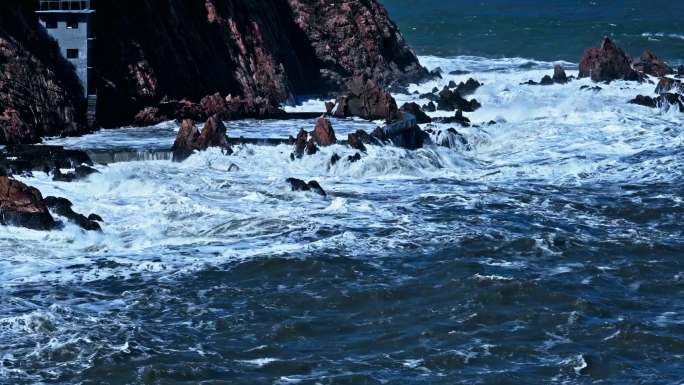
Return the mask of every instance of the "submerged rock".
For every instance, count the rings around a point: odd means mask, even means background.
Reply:
[[[664,77],[660,79],[655,90],[656,94],[662,94],[671,92],[680,93],[684,93],[684,84],[682,81]]]
[[[292,191],[312,191],[322,196],[327,196],[327,194],[320,185],[317,181],[309,181],[308,183],[302,180],[295,178],[287,178],[286,181],[290,184]]]
[[[84,179],[93,174],[100,173],[97,170],[88,166],[82,165],[75,168],[73,172],[62,173],[61,169],[58,167],[54,169],[53,176],[53,181],[66,182],[72,182],[78,180]]]
[[[642,76],[632,68],[629,59],[623,50],[618,47],[610,38],[605,37],[600,48],[591,48],[586,50],[579,66],[579,78],[589,77],[596,82],[609,82],[615,80],[625,80],[638,81],[642,80]]]
[[[72,206],[73,206],[72,202],[65,198],[63,198],[48,196],[44,200],[46,206],[52,210],[58,215],[66,218],[71,222],[88,231],[102,231],[98,221],[102,221],[102,218],[95,214],[92,214],[88,217],[73,211]]]
[[[188,119],[184,120],[178,133],[172,149],[174,162],[181,162],[189,157],[196,150],[202,151],[210,147],[219,147],[224,149],[231,153],[232,151],[226,137],[226,128],[222,121],[215,115],[207,120],[201,132],[197,128],[192,120]]]
[[[347,159],[350,163],[354,163],[361,160],[362,158],[361,154],[357,152],[352,157],[351,155],[347,157]]]
[[[673,73],[673,70],[653,53],[647,50],[637,59],[633,63],[633,68],[636,70],[652,76],[661,77]]]
[[[416,122],[419,124],[431,123],[432,119],[428,115],[423,112],[418,104],[412,102],[410,103],[405,103],[400,109],[400,111],[410,113],[416,117]]]
[[[11,179],[6,176],[0,176],[0,224],[24,227],[36,230],[51,230],[55,228],[55,222],[48,210],[40,191],[21,182]]]
[[[337,140],[331,122],[327,119],[323,117],[317,119],[316,123],[315,128],[311,135],[315,143],[323,147],[335,144]]]

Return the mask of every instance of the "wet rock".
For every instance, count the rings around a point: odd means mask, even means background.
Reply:
[[[316,123],[315,128],[311,135],[315,143],[323,147],[331,145],[336,143],[336,137],[331,122],[327,119],[322,117],[317,119]]]
[[[655,90],[656,94],[662,94],[671,92],[680,93],[684,93],[684,82],[677,80],[663,77],[660,80]]]
[[[288,178],[286,181],[290,184],[292,191],[311,191],[316,193],[322,196],[327,196],[327,194],[317,181],[309,181],[308,183],[302,180],[294,178]]]
[[[471,122],[467,117],[463,116],[463,111],[458,109],[453,117],[442,118],[440,121],[441,123],[450,124],[455,123],[459,124],[463,127],[469,127],[471,123]]]
[[[456,88],[456,92],[463,97],[470,95],[476,92],[477,89],[482,86],[482,83],[470,77],[465,83],[463,82],[459,83]]]
[[[305,147],[305,151],[307,155],[312,155],[316,154],[319,150],[314,141],[312,137],[311,139],[308,140]]]
[[[418,125],[414,125],[409,128],[398,133],[388,138],[395,146],[410,150],[416,150],[424,146],[425,142],[429,140],[428,134],[421,129]]]
[[[66,182],[72,182],[78,180],[84,179],[88,177],[93,174],[100,173],[97,170],[88,166],[82,165],[75,168],[74,172],[62,173],[61,169],[58,166],[53,172],[53,181]]]
[[[308,133],[301,128],[293,142],[294,146],[293,152],[291,155],[291,159],[300,158],[304,155],[304,152],[307,146],[308,138]]]
[[[432,119],[428,115],[423,112],[418,104],[412,102],[410,103],[405,103],[400,109],[400,111],[409,113],[415,116],[417,124],[423,124],[432,122]]]
[[[6,176],[0,177],[0,224],[24,227],[36,230],[52,230],[55,226],[55,221],[49,212],[42,196],[38,190],[23,183],[12,179]]]
[[[92,214],[92,212],[87,218],[88,220],[93,221],[100,222],[104,222],[103,218],[100,216],[96,214]]]
[[[677,70],[677,74],[681,76],[684,76],[684,65],[680,65]]]
[[[337,162],[341,160],[341,157],[336,153],[334,153],[331,158],[330,161],[331,165],[335,165]]]
[[[346,117],[355,116],[370,120],[375,120],[382,119],[389,122],[397,121],[401,119],[401,114],[393,97],[374,81],[364,76],[355,76],[349,84],[349,93],[339,98],[337,104],[338,106],[334,113],[335,117]]]
[[[377,144],[383,144],[387,141],[389,140],[385,132],[382,128],[378,127],[376,127],[371,133],[371,137],[375,139]]]
[[[562,65],[555,65],[554,68],[554,73],[552,79],[554,83],[560,84],[564,84],[568,82],[568,78],[564,69]]]
[[[365,144],[373,144],[374,142],[373,138],[366,132],[362,130],[357,130],[356,132],[348,134],[348,145],[353,148],[364,152],[367,150]]]
[[[603,89],[599,86],[595,86],[593,87],[586,85],[584,85],[580,87],[580,90],[588,90],[596,92],[599,92]]]
[[[444,147],[455,148],[461,148],[467,151],[473,150],[470,145],[465,136],[460,133],[454,128],[450,128],[445,131],[440,131],[436,133],[436,144]]]
[[[579,78],[589,77],[596,82],[609,82],[615,80],[619,80],[642,81],[642,76],[633,69],[629,59],[623,50],[618,47],[610,38],[605,37],[600,48],[591,48],[585,51],[579,67]]]
[[[335,107],[335,103],[330,101],[326,102],[325,103],[326,114],[332,114],[333,111]]]
[[[439,89],[437,87],[433,87],[433,89],[431,91],[433,94],[439,92]]]
[[[654,108],[663,108],[667,110],[671,108],[677,108],[680,112],[684,112],[684,96],[672,93],[665,93],[655,98],[649,96],[639,95],[628,103]]]
[[[362,159],[361,154],[357,152],[353,156],[349,155],[347,159],[350,163],[354,163]]]
[[[431,101],[422,107],[426,111],[431,112],[435,112],[436,110],[436,108],[435,104]]]
[[[429,72],[429,74],[430,78],[435,79],[441,79],[442,77],[443,70],[439,67],[437,67]]]
[[[547,75],[545,75],[541,80],[539,84],[542,85],[553,85],[554,83],[554,82],[551,76]]]
[[[476,110],[481,107],[480,103],[475,99],[469,101],[461,97],[459,93],[445,88],[439,94],[439,99],[437,102],[437,110],[449,111],[453,111],[458,109],[462,110],[466,112],[472,112]]]
[[[30,145],[11,145],[0,151],[0,167],[6,169],[9,175],[16,174],[25,174],[34,171],[39,171],[48,172],[57,168],[65,168],[74,169],[82,165],[93,165],[92,161],[88,155],[84,152],[79,150],[67,150],[60,146]]]
[[[657,77],[662,77],[666,75],[671,74],[674,72],[670,67],[661,60],[653,53],[647,50],[637,59],[633,63],[633,68],[638,71]]]
[[[89,218],[81,214],[75,212],[72,208],[73,204],[68,199],[49,196],[44,199],[45,205],[58,215],[64,217],[71,222],[88,231],[102,231],[98,221],[89,219]],[[94,214],[91,214],[91,216],[95,215],[93,218],[99,218],[101,222],[102,219]]]
[[[172,148],[174,162],[181,162],[189,157],[195,151],[202,151],[212,147],[218,147],[223,149],[232,154],[232,151],[226,137],[226,128],[222,121],[215,115],[207,120],[201,132],[197,128],[192,120],[187,119],[183,121]]]
[[[240,167],[237,165],[233,163],[232,162],[228,169],[229,172],[235,172],[240,171]]]
[[[439,100],[439,96],[438,96],[433,93],[425,93],[419,95],[419,98],[428,100],[431,102],[436,102]]]
[[[456,82],[452,80],[448,83],[448,86],[447,87],[451,89],[455,89],[458,86]]]

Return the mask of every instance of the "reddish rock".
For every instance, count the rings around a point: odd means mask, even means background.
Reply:
[[[136,114],[134,121],[134,125],[142,127],[150,126],[158,124],[163,121],[160,111],[159,107],[147,107]]]
[[[661,77],[673,73],[673,70],[653,53],[647,50],[641,56],[641,57],[634,61],[633,68],[636,70],[652,76]]]
[[[334,131],[331,122],[327,119],[322,117],[317,119],[315,128],[311,135],[316,144],[323,147],[331,145],[336,143],[336,139]]]
[[[9,178],[5,176],[0,176],[0,224],[18,226],[38,230],[52,230],[55,226],[55,221],[49,212],[39,191],[20,182]]]
[[[375,142],[373,138],[366,132],[362,130],[357,130],[356,132],[348,134],[348,145],[353,148],[362,151],[366,151],[366,144],[374,144]]]
[[[349,84],[349,93],[345,96],[338,98],[338,107],[335,112],[335,116],[340,117],[346,117],[355,116],[370,120],[384,119],[386,121],[391,122],[396,121],[401,119],[401,114],[393,97],[374,81],[364,76],[356,76]]]
[[[316,154],[319,150],[315,143],[313,139],[310,139],[306,142],[305,151],[307,155],[312,155]]]
[[[409,113],[415,116],[418,124],[430,123],[432,120],[427,114],[423,112],[419,105],[413,102],[409,103],[405,103],[401,108],[400,111]]]
[[[192,120],[188,119],[184,120],[178,133],[172,149],[174,162],[180,162],[186,159],[196,150],[205,150],[210,147],[219,147],[231,151],[226,135],[226,127],[217,116],[212,116],[207,121],[201,131],[197,128]]]
[[[333,110],[334,110],[335,104],[334,102],[328,101],[329,102],[325,102],[326,115],[327,114],[332,114]]]
[[[632,68],[629,59],[623,50],[616,46],[610,38],[605,37],[600,48],[590,48],[585,52],[580,64],[579,78],[590,77],[593,81],[598,82],[618,80],[632,80],[634,81],[641,80],[641,76]]]
[[[301,129],[300,130],[297,135],[297,136],[294,140],[294,149],[291,155],[292,160],[293,159],[302,157],[307,146],[308,138],[308,134],[305,130]]]
[[[222,97],[219,93],[214,93],[216,94],[206,96],[200,100],[200,106],[203,113],[209,116],[217,115],[221,118],[226,118],[228,107],[227,109],[226,99]]]

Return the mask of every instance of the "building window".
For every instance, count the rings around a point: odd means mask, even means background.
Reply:
[[[77,19],[69,19],[67,22],[67,28],[70,29],[77,29],[79,28],[79,24]]]
[[[79,50],[77,49],[67,49],[66,51],[66,55],[68,59],[78,59],[79,57]]]
[[[56,29],[58,25],[57,21],[55,20],[47,20],[45,23],[46,29]]]

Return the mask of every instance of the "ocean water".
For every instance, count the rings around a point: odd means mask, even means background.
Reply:
[[[59,183],[40,173],[24,180],[47,194],[69,197],[79,212],[100,214],[106,221],[102,234],[86,233],[69,224],[61,231],[47,233],[5,227],[0,234],[0,384],[394,384],[681,384],[684,377],[684,155],[684,114],[627,104],[634,95],[653,93],[652,84],[613,82],[599,92],[580,90],[589,80],[545,87],[518,85],[549,73],[554,63],[529,60],[422,56],[425,66],[472,72],[409,88],[421,92],[472,76],[485,84],[474,95],[484,106],[469,116],[475,125],[494,120],[497,124],[457,129],[468,139],[471,148],[430,146],[414,152],[391,147],[370,147],[359,162],[330,164],[332,153],[348,156],[356,152],[338,144],[294,162],[289,159],[290,147],[239,146],[232,157],[210,149],[178,165],[167,160],[136,160],[97,166],[101,173],[79,183]],[[125,129],[51,141],[74,148],[149,151],[168,149],[178,127],[171,122],[147,129]],[[311,120],[280,122],[230,122],[231,135],[278,136],[314,126]],[[317,179],[327,191],[328,197],[289,191],[285,178]],[[338,135],[360,128],[371,129],[374,123],[335,120]],[[317,110],[322,102],[312,101],[293,110]],[[415,95],[395,95],[400,101],[417,100]]]
[[[476,0],[383,0],[382,2],[413,48],[421,55],[435,55],[446,57],[461,55],[470,55],[494,58],[520,57],[551,61],[560,60],[579,62],[584,49],[599,45],[603,36],[610,36],[631,55],[638,56],[648,48],[663,58],[676,64],[684,62],[684,1],[654,0],[646,2],[639,0],[607,1],[595,0]]]

